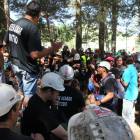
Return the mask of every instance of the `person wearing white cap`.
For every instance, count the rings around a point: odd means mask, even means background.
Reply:
[[[66,116],[68,120],[69,120],[71,116],[79,112],[78,110],[82,111],[86,109],[85,106],[85,102],[83,97],[81,91],[72,87],[71,86],[72,81],[74,74],[72,67],[68,66],[69,65],[65,65],[61,67],[59,71],[59,75],[61,76],[64,81],[65,91],[60,92],[59,97],[59,109],[63,111],[63,112]]]
[[[44,75],[41,80],[41,87],[40,92],[32,96],[25,108],[24,113],[23,111],[23,116],[21,119],[21,133],[28,136],[32,133],[34,132],[42,134],[45,139],[46,140],[50,140],[54,139],[51,137],[56,137],[61,139],[63,140],[67,140],[67,133],[61,125],[57,122],[53,116],[51,111],[47,105],[46,103],[48,100],[53,101],[54,101],[55,97],[56,97],[59,95],[59,91],[64,91],[65,89],[63,85],[64,83],[64,81],[58,74],[51,72]]]
[[[29,135],[32,137],[29,137],[17,134],[13,132],[12,133],[13,128],[15,125],[17,121],[18,114],[21,104],[21,103],[23,99],[23,95],[18,94],[12,87],[12,86],[5,84],[1,83],[0,86],[0,140],[34,140],[44,140],[44,138],[39,134],[33,134]]]
[[[98,74],[100,74],[102,78],[100,82],[99,83],[99,84],[95,82],[94,81],[94,86],[98,87],[99,89],[99,94],[93,95],[91,95],[90,99],[90,103],[95,103],[96,105],[106,107],[114,112],[115,112],[115,108],[117,100],[117,96],[116,98],[115,93],[117,93],[114,79],[109,77],[107,76],[109,76],[108,71],[109,71],[111,67],[109,62],[105,61],[103,61],[98,65],[97,72],[98,70]]]

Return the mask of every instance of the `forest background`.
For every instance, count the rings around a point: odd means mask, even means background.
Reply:
[[[36,25],[38,27],[41,37],[42,42],[49,42],[57,36],[57,40],[64,40],[67,45],[68,43],[71,49],[75,46],[76,50],[82,47],[82,45],[91,42],[98,42],[98,47],[102,52],[102,57],[105,49],[107,50],[111,50],[116,54],[116,47],[117,37],[125,38],[126,42],[126,50],[127,48],[127,42],[131,36],[135,36],[135,41],[138,48],[140,43],[140,0],[95,0],[97,1],[89,0],[36,0],[41,4],[42,8],[42,12],[41,17],[39,21]],[[3,40],[6,33],[10,24],[15,21],[12,18],[11,13],[14,13],[17,17],[17,19],[25,15],[26,5],[31,1],[27,0],[0,0],[0,14],[1,12],[0,21],[0,39]]]

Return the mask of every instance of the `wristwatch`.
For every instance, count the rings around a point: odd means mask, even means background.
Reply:
[[[101,99],[99,102],[102,104]]]

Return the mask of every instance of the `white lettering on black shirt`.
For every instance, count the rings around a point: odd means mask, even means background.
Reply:
[[[58,97],[60,101],[59,104],[59,106],[67,106],[68,105],[67,101],[72,101],[72,97],[64,96],[60,96]],[[62,102],[63,101],[65,102]]]
[[[18,43],[18,39],[16,35],[12,34],[9,33],[9,41],[10,41],[16,44]]]
[[[11,24],[9,28],[9,31],[12,31],[18,34],[19,35],[21,35],[21,31],[24,29],[22,28],[18,25],[14,24]]]

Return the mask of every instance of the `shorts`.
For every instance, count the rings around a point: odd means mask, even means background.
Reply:
[[[39,73],[37,74],[31,74],[27,72],[26,71],[19,68],[17,67],[19,66],[13,65],[12,64],[12,69],[14,73],[16,76],[18,83],[19,90],[24,93],[24,96],[30,98],[36,93],[37,93],[37,82],[39,77]]]
[[[5,83],[5,72],[4,71],[2,72],[0,67],[0,83]]]

